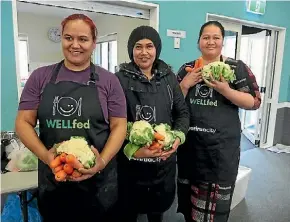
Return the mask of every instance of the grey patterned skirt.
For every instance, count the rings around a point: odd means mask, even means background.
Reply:
[[[178,187],[178,207],[177,211],[183,214],[187,222],[226,222],[228,221],[234,188],[234,184],[221,184],[202,182],[189,182],[189,180],[179,178],[177,183]]]

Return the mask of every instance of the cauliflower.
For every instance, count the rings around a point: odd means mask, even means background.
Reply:
[[[126,139],[130,141],[129,142],[124,148],[124,153],[130,160],[133,155],[139,148],[144,146],[147,145],[151,145],[154,138],[154,131],[152,126],[147,121],[141,120],[133,123],[128,121],[127,126],[127,132]]]
[[[130,160],[136,151],[140,148],[144,146],[148,146],[148,149],[162,149],[166,151],[171,149],[173,144],[177,137],[180,138],[180,144],[184,143],[185,139],[185,135],[184,132],[171,130],[171,127],[167,124],[162,123],[157,125],[153,124],[153,125],[145,121],[141,120],[142,121],[137,121],[133,123],[128,122],[127,127],[127,139],[129,141],[124,148],[123,152],[127,157]],[[162,147],[163,144],[163,149]]]
[[[152,126],[146,121],[140,120],[142,121],[138,121],[134,122],[132,126],[130,127],[129,122],[128,125],[129,127],[127,128],[132,128],[131,129],[129,133],[129,141],[134,144],[140,146],[150,145],[151,144],[153,139],[154,139],[154,131]]]
[[[171,148],[176,138],[174,135],[173,131],[171,131],[171,127],[167,124],[159,124],[154,127],[154,130],[158,133],[164,136],[165,139],[162,141],[157,141],[161,144],[164,145],[163,149],[166,150],[172,149]]]
[[[179,131],[177,131],[171,130],[171,127],[167,124],[162,123],[160,124],[155,126],[154,129],[156,132],[164,136],[165,139],[162,141],[157,141],[161,144],[164,145],[163,150],[170,150],[177,137],[180,139],[180,144],[184,143],[185,139],[185,136],[183,132]]]
[[[236,81],[236,77],[234,73],[234,72],[229,65],[223,62],[217,61],[218,62],[213,62],[209,64],[204,66],[202,69],[202,75],[204,79],[209,80],[210,80],[210,76],[211,74],[213,78],[217,80],[220,80],[220,73],[225,79],[225,80],[232,83],[235,79]]]
[[[86,140],[82,137],[71,137],[71,139],[63,142],[59,144],[55,147],[56,149],[57,154],[65,153],[74,155],[83,165],[86,168],[90,168],[94,166],[95,164],[95,159],[96,159],[95,155],[88,144]]]

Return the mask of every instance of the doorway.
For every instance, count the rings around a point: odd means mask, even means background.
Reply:
[[[252,143],[258,147],[265,148],[273,145],[273,135],[275,124],[272,120],[276,118],[278,99],[273,97],[279,93],[279,84],[276,83],[280,81],[281,69],[282,63],[277,59],[283,56],[278,48],[284,47],[285,35],[283,28],[241,20],[212,14],[207,14],[207,21],[214,20],[221,22],[225,29],[224,47],[222,53],[224,55],[239,60],[241,60],[248,65],[255,75],[257,82],[259,86],[262,99],[261,107],[257,110],[249,110],[239,109],[239,113],[241,124],[242,134]]]
[[[240,59],[246,63],[255,75],[258,86],[260,86],[260,92],[263,100],[264,100],[265,86],[266,72],[268,60],[267,56],[269,51],[270,43],[270,39],[272,32],[271,30],[258,28],[242,25],[241,47],[240,52]],[[241,127],[243,133],[250,141],[256,145],[259,145],[260,141],[260,131],[259,127],[261,127],[261,114],[260,110],[248,110],[240,109],[240,113]],[[267,123],[263,126],[267,127]]]
[[[126,42],[129,37],[124,35],[131,32],[136,27],[140,25],[149,25],[153,27],[158,31],[159,29],[159,5],[140,1],[129,1],[125,0],[100,2],[94,1],[48,1],[26,0],[12,0],[13,23],[14,33],[14,42],[20,42],[19,33],[24,33],[31,44],[26,51],[27,57],[25,73],[21,72],[23,66],[22,55],[24,51],[22,45],[15,44],[16,68],[19,100],[24,83],[31,72],[39,67],[54,64],[62,59],[62,54],[60,50],[59,39],[50,39],[48,32],[51,28],[59,33],[59,25],[63,18],[70,14],[82,12],[90,17],[98,23],[98,50],[93,53],[92,61],[114,73],[117,66],[123,62],[128,62],[126,46]],[[127,22],[126,26],[119,25]],[[36,21],[42,25],[36,25]]]

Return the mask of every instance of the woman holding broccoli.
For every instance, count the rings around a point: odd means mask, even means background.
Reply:
[[[39,158],[38,177],[38,207],[44,222],[77,221],[94,222],[92,221],[107,222],[112,214],[107,213],[117,200],[117,180],[115,156],[123,144],[126,134],[126,103],[124,93],[116,76],[102,68],[91,63],[91,56],[96,46],[97,30],[93,21],[88,17],[82,14],[73,14],[65,19],[62,23],[61,43],[64,56],[64,60],[52,65],[38,68],[30,76],[25,86],[21,96],[16,123],[16,131],[23,144]],[[83,174],[78,177],[67,177],[66,181],[59,182],[58,173],[62,172],[62,181],[64,176],[64,171],[57,171],[55,163],[54,145],[62,143],[59,147],[63,146],[80,154],[78,158],[89,160],[92,164],[90,169],[84,169],[85,165],[76,168]],[[95,147],[94,152],[84,152],[87,143]],[[39,120],[39,137],[34,128]],[[68,148],[62,142],[69,141],[74,136]],[[77,139],[77,137],[85,138],[85,142]],[[88,145],[87,150],[92,151]]]
[[[231,202],[238,170],[240,155],[240,140],[241,130],[238,112],[239,108],[254,110],[259,108],[261,101],[259,90],[254,76],[249,68],[241,61],[225,57],[221,54],[225,32],[223,27],[219,22],[213,21],[209,21],[202,26],[199,34],[198,45],[202,55],[199,59],[182,65],[177,75],[182,90],[190,112],[190,126],[186,141],[178,151],[178,212],[183,213],[187,222],[201,222],[205,221],[222,222],[227,222],[229,215]]]
[[[139,213],[147,214],[149,222],[161,222],[164,213],[172,205],[175,195],[176,156],[175,152],[180,144],[184,143],[185,135],[188,131],[189,117],[187,107],[176,77],[169,66],[163,61],[159,59],[161,48],[161,40],[157,31],[151,27],[147,26],[140,26],[132,31],[128,41],[128,52],[131,62],[126,64],[121,64],[119,72],[116,73],[119,79],[125,93],[127,104],[127,121],[135,123],[132,127],[136,135],[132,135],[132,139],[140,140],[145,140],[149,137],[148,134],[152,135],[152,124],[159,124],[154,129],[164,131],[170,127],[176,132],[173,143],[168,151],[164,151],[160,148],[156,149],[152,149],[146,146],[140,148],[134,152],[127,152],[126,148],[119,152],[118,167],[120,202],[120,206],[122,217],[119,221],[136,222]],[[124,145],[128,144],[127,140]]]

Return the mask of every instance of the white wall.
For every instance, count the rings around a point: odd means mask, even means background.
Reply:
[[[63,56],[60,43],[55,43],[49,40],[47,36],[48,29],[51,27],[59,27],[63,18],[44,15],[35,14],[20,12],[18,12],[18,25],[19,33],[22,33],[28,35],[29,53],[30,65],[31,71],[40,66],[57,62],[61,60]],[[109,15],[99,15],[94,18],[98,30],[99,36],[102,36],[113,33],[117,33],[118,47],[118,56],[117,60],[118,64],[129,60],[127,49],[127,44],[128,38],[132,30],[138,26],[143,25],[149,25],[149,20],[145,20],[141,19],[125,17],[121,16]]]
[[[61,19],[52,17],[31,14],[25,13],[18,13],[18,27],[19,33],[24,34],[28,36],[29,53],[30,65],[31,71],[37,67],[47,63],[49,64],[54,63],[59,61],[64,57],[61,51],[61,47],[60,43],[55,43],[49,40],[47,36],[48,30],[51,27],[57,27],[60,25]]]
[[[98,29],[99,34],[97,35],[102,36],[112,33],[117,33],[117,39],[118,43],[117,52],[118,56],[117,60],[118,64],[125,62],[129,62],[129,59],[127,49],[127,42],[130,34],[133,29],[139,26],[144,25],[149,25],[149,20],[125,17],[124,16],[108,15],[107,14],[97,18],[95,22]]]

